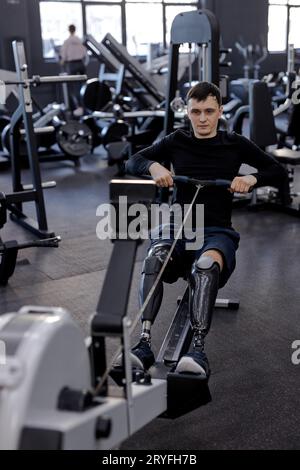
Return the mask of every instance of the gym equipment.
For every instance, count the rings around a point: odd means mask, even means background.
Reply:
[[[101,83],[106,80],[102,91],[102,83],[99,87],[99,95],[100,105],[92,114],[95,119],[102,119],[102,121],[93,122],[87,116],[82,121],[87,123],[94,133],[94,146],[102,144],[106,147],[113,142],[117,142],[125,138],[133,145],[133,152],[142,146],[150,145],[162,130],[162,116],[152,116],[151,121],[142,111],[139,115],[129,114],[142,108],[151,109],[159,107],[164,97],[158,88],[154,78],[148,73],[138,61],[130,56],[125,48],[108,33],[99,44],[92,35],[87,35],[85,39],[85,45],[100,62],[99,77]],[[109,95],[106,91],[107,83],[114,87],[114,96],[109,101]],[[93,85],[96,89],[100,83],[97,79],[93,79]],[[86,104],[87,109],[91,109],[92,105]],[[83,87],[83,94],[87,93]],[[129,119],[130,130],[127,123]],[[92,99],[95,104],[97,99]],[[103,109],[99,111],[101,105]]]
[[[110,166],[117,164],[118,170],[117,176],[123,176],[125,173],[125,168],[124,163],[131,155],[131,144],[125,140],[121,140],[123,141],[111,142],[106,145],[108,164]]]
[[[80,92],[82,103],[87,112],[100,111],[105,109],[108,105],[112,103],[112,94],[110,89],[108,85],[102,81],[96,78],[87,81],[81,88]]]
[[[13,41],[13,49],[15,62],[18,78],[18,80],[4,82],[8,85],[18,85],[19,91],[19,105],[12,117],[10,127],[6,127],[2,133],[2,140],[12,158],[12,153],[16,153],[15,160],[19,160],[20,145],[21,139],[20,134],[25,136],[29,160],[29,153],[33,151],[33,140],[35,140],[35,135],[44,135],[40,138],[40,142],[35,142],[35,148],[34,152],[37,157],[37,144],[39,143],[49,148],[56,139],[55,135],[58,127],[65,123],[57,118],[61,110],[61,106],[54,106],[45,112],[39,108],[42,115],[33,125],[33,102],[30,89],[31,86],[38,86],[44,83],[65,83],[77,81],[84,81],[87,79],[86,75],[77,75],[71,76],[63,74],[63,75],[46,77],[36,76],[28,79],[28,75],[24,45],[22,41]],[[81,128],[73,126],[74,131],[73,135],[70,135],[70,127],[68,132],[69,140],[73,142],[73,146],[68,145],[68,154],[56,154],[44,156],[43,160],[64,160],[69,157],[74,161],[85,154],[79,150],[85,151],[86,147],[82,145],[83,139],[82,137],[87,135],[88,131],[85,127]],[[22,120],[24,123],[24,129],[21,129]],[[74,154],[70,153],[72,148],[74,148]],[[91,140],[90,135],[86,140]],[[56,125],[48,125],[53,123]],[[9,145],[7,140],[10,141]]]
[[[0,135],[1,135],[4,129],[7,128],[8,125],[10,125],[10,117],[5,115],[1,115],[0,118]],[[0,151],[4,150],[3,146],[3,142],[1,140],[0,142]]]
[[[294,215],[299,216],[300,212],[300,207],[299,194],[293,191],[293,175],[295,166],[300,164],[300,152],[292,150],[288,148],[279,148],[267,151],[279,162],[286,167],[289,177],[276,187],[272,188],[267,187],[263,194],[258,194],[262,190],[254,188],[250,207],[254,209],[265,208],[282,211]],[[266,83],[260,81],[251,84],[249,92],[249,106],[245,107],[244,114],[249,114],[250,130],[250,139],[257,145],[264,150],[269,146],[274,145],[279,143],[274,121],[274,112],[270,94]],[[241,107],[240,117],[243,118]]]
[[[130,72],[134,80],[139,84],[139,88],[129,84],[130,90],[135,97],[141,102],[143,107],[150,108],[154,108],[160,104],[164,99],[164,94],[158,90],[155,84],[155,79],[143,68],[139,62],[128,53],[126,48],[121,44],[108,32],[103,39],[102,43],[120,63],[124,65],[126,71]]]
[[[33,124],[35,131],[35,138],[38,151],[39,162],[61,160],[70,157],[72,161],[77,158],[84,156],[91,152],[93,137],[92,130],[83,123],[74,120],[65,122],[58,117],[61,112],[60,105],[49,105],[50,110]],[[14,129],[11,126],[10,118],[9,123],[3,129],[1,135],[1,142],[4,153],[6,157],[10,157],[11,151],[10,145],[11,135],[15,136],[17,140],[16,145],[18,147],[19,155],[26,160],[27,152],[26,141],[26,137],[24,129],[20,129],[19,133],[14,133]],[[60,153],[51,148],[57,143],[63,153]]]
[[[92,134],[92,151],[98,146],[102,144],[101,132],[102,128],[97,124],[97,120],[91,115],[83,116],[83,117],[80,121],[89,128]]]
[[[130,153],[136,152],[142,148],[151,145],[161,132],[163,119],[165,115],[165,110],[123,111],[119,105],[114,105],[112,112],[97,111],[92,114],[97,123],[92,125],[98,126],[98,132],[102,125],[104,127],[100,131],[100,141],[106,148],[115,142],[126,141],[131,147]],[[114,146],[114,156],[111,161],[116,163],[124,159],[124,152],[120,153],[118,158],[115,152],[118,146]],[[176,113],[177,117],[183,118],[186,113]]]
[[[266,84],[270,93],[277,132],[279,133],[279,146],[285,146],[294,150],[294,146],[297,147],[300,136],[298,129],[298,105],[294,105],[292,98],[294,93],[299,87],[298,79],[295,70],[295,54],[294,47],[291,43],[288,48],[287,72],[279,74],[280,80],[285,82],[285,92],[280,85],[280,92],[273,91],[278,85],[272,81],[273,75],[262,78],[262,82]],[[237,133],[242,134],[243,120],[249,116],[249,88],[259,80],[244,79],[231,81],[232,96],[236,98],[238,96],[240,100],[240,107],[234,116],[232,123],[232,129]],[[287,137],[293,137],[295,141],[291,143],[287,141]]]
[[[232,80],[228,86],[229,90],[230,101],[225,105],[224,114],[229,119],[233,117],[235,119],[239,119],[239,114],[237,117],[236,114],[240,108],[249,104],[249,87],[253,81],[259,80],[259,77],[261,65],[268,57],[268,50],[266,46],[255,45],[254,47],[252,44],[245,45],[242,39],[241,39],[235,43],[236,48],[242,56],[245,63],[243,67],[244,77],[236,80]]]
[[[235,42],[236,48],[242,56],[245,63],[243,67],[244,75],[245,80],[250,78],[259,79],[259,75],[261,64],[267,59],[268,55],[268,49],[265,45],[261,46],[257,44],[255,46],[251,44],[245,45],[242,40]]]
[[[18,98],[18,94],[16,85],[13,82],[17,80],[17,75],[15,72],[7,71],[9,70],[0,69],[0,110],[3,112],[7,112],[6,105],[6,103],[8,99],[11,94],[15,96],[15,98]],[[12,82],[12,84],[10,85],[6,85],[7,82]]]
[[[129,134],[130,130],[130,126],[123,120],[123,113],[120,113],[120,105],[113,105],[113,112],[108,113],[103,111],[98,112],[96,111],[91,115],[84,116],[82,119],[82,123],[87,126],[90,131],[92,136],[91,141],[92,149],[102,144],[106,151],[109,144],[116,142],[119,142],[125,140]],[[97,119],[97,113],[100,113],[101,119]]]
[[[88,34],[85,36],[84,43],[88,49],[97,59],[100,63],[99,78],[100,82],[105,80],[114,82],[118,85],[115,87],[117,93],[120,92],[123,85],[124,73],[124,67],[108,50],[103,44],[98,42],[92,35]],[[104,70],[107,66],[108,73]]]
[[[163,101],[164,97],[163,93],[159,91],[156,85],[155,80],[143,67],[139,62],[128,54],[126,48],[115,39],[109,32],[103,39],[101,43],[97,42],[95,38],[91,35],[86,35],[85,40],[85,45],[100,63],[99,76],[99,80],[103,82],[110,83],[114,86],[116,97],[122,93],[134,97],[140,105],[140,107],[148,109],[155,107]]]
[[[106,148],[108,144],[115,142],[119,142],[129,134],[129,125],[122,120],[118,120],[115,122],[113,122],[105,127],[103,129],[101,133],[102,143],[105,148]]]
[[[92,133],[89,127],[86,125],[77,121],[70,121],[60,127],[57,133],[57,142],[62,151],[68,156],[73,157],[80,157],[86,155],[91,152],[93,146],[92,139],[93,141]]]
[[[42,240],[36,240],[23,243],[19,243],[15,240],[11,240],[4,243],[1,238],[0,236],[0,286],[6,286],[10,277],[14,274],[15,269],[17,261],[18,252],[24,249],[34,247],[55,247],[57,248],[60,241],[60,237],[54,237]]]
[[[86,347],[82,333],[65,310],[58,308],[36,307],[24,307],[16,314],[7,314],[0,317],[0,339],[4,345],[6,354],[1,358],[0,375],[1,398],[0,409],[0,449],[111,449],[158,416],[175,418],[209,402],[211,398],[206,380],[191,375],[174,373],[170,367],[174,360],[187,346],[186,341],[181,338],[184,316],[187,310],[186,303],[179,307],[173,323],[163,344],[157,365],[148,373],[131,370],[129,334],[133,327],[126,316],[129,294],[137,248],[141,240],[116,239],[97,308],[91,322],[91,336],[88,340],[89,352]],[[127,194],[129,206],[137,202],[145,204],[149,208],[150,204],[155,201],[157,189],[154,181],[132,180],[113,180],[110,185],[110,199],[120,214],[125,214],[119,197]],[[105,343],[106,336],[115,336],[121,339],[124,352],[125,380],[121,380],[121,389],[107,384],[108,373]],[[199,186],[218,184],[228,186],[229,182],[203,182],[192,180]],[[117,288],[119,296],[112,296],[111,292]],[[165,357],[167,365],[162,363]]]
[[[274,110],[275,123],[277,131],[279,134],[279,146],[289,148],[292,150],[298,150],[300,142],[299,121],[299,112],[300,106],[293,99],[294,94],[298,97],[299,86],[300,84],[298,75],[295,70],[295,50],[293,44],[289,44],[287,54],[288,58],[287,63],[287,72],[281,76],[281,80],[285,82],[285,92],[272,97],[272,102],[275,102],[277,106]]]
[[[5,242],[3,242],[0,236],[0,285],[3,286],[7,285],[9,279],[14,273],[17,260],[18,251],[32,247],[57,247],[60,241],[60,237],[53,236],[53,237],[41,240],[37,240],[26,242],[20,244],[16,240],[12,240]],[[13,205],[18,203],[28,196],[29,200],[32,198],[32,188],[29,188],[20,193],[16,193],[8,194],[0,193],[0,229],[3,228],[7,221],[7,210],[14,210]],[[48,182],[48,188],[50,186]]]
[[[198,81],[209,81],[219,86],[220,77],[219,76],[219,26],[216,17],[208,10],[197,10],[178,14],[173,21],[171,31],[169,58],[169,68],[168,81],[166,99],[166,112],[164,124],[164,134],[167,135],[173,131],[174,125],[174,111],[171,107],[171,103],[175,98],[178,87],[178,77],[179,49],[182,44],[195,44],[197,52],[198,70]]]
[[[30,83],[50,82],[54,81],[52,77],[39,77],[29,80],[28,76],[24,46],[23,42],[13,41],[13,49],[18,79],[19,93],[19,106],[13,115],[11,121],[11,150],[12,180],[13,192],[18,194],[18,198],[12,200],[8,207],[11,213],[11,218],[16,222],[39,237],[44,239],[55,237],[54,233],[48,231],[48,226],[43,191],[43,187],[49,187],[49,185],[42,183],[35,139],[35,131],[32,119],[32,104],[30,92]],[[27,192],[21,180],[21,161],[18,147],[20,131],[20,126],[23,118],[24,127],[26,134],[26,143],[32,181],[32,188]],[[25,215],[23,211],[23,203],[31,201],[35,203],[36,214],[37,220],[34,220]]]

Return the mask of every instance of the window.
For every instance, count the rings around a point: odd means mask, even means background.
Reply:
[[[55,58],[57,55],[60,47],[68,35],[68,25],[73,24],[75,25],[79,36],[83,36],[82,10],[80,2],[58,1],[48,1],[46,2],[40,2],[40,9],[41,23],[43,47],[43,56],[46,58]]]
[[[149,51],[149,43],[160,49],[165,48],[169,41],[170,29],[173,19],[177,13],[190,10],[197,7],[197,1],[188,0],[81,0],[39,0],[43,46],[43,54],[45,58],[52,59],[57,57],[60,47],[68,36],[68,26],[73,23],[76,27],[78,36],[82,37],[87,33],[91,34],[100,42],[109,31],[118,41],[126,45],[130,54],[140,56],[146,56]]]
[[[289,44],[293,44],[295,48],[300,48],[300,39],[298,31],[300,16],[300,0],[269,0],[269,13],[268,24],[269,28],[268,33],[268,48],[270,52],[277,52],[286,51]]]
[[[87,33],[93,35],[97,41],[101,42],[106,33],[109,32],[114,36],[117,41],[122,42],[121,14],[121,5],[110,5],[99,4],[95,5],[86,5],[86,29]]]
[[[296,48],[300,48],[299,28],[300,20],[300,7],[291,7],[289,10],[290,15],[289,16],[290,20],[289,25],[289,44],[294,44],[295,49]]]
[[[147,55],[148,51],[149,43],[155,44],[156,43],[163,43],[163,11],[160,3],[128,3],[126,5],[126,20],[127,46],[128,52],[132,55],[140,56]]]
[[[166,4],[166,34],[167,44],[169,44],[170,40],[170,34],[172,23],[176,15],[183,12],[190,11],[194,8],[192,6],[182,5],[172,5],[168,4],[167,6]]]

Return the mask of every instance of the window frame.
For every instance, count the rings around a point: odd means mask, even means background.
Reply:
[[[291,21],[290,18],[290,14],[291,8],[300,8],[300,4],[293,4],[291,0],[291,3],[289,3],[289,0],[286,0],[286,3],[278,4],[280,3],[274,3],[273,0],[269,0],[268,5],[268,13],[269,11],[269,7],[272,6],[281,6],[286,7],[287,11],[287,18],[286,33],[285,44],[285,48],[284,50],[272,51],[269,50],[269,42],[268,45],[268,50],[269,54],[281,54],[285,53],[288,49],[289,41],[290,29],[290,25]],[[269,22],[268,24],[268,29],[269,27]]]
[[[94,6],[97,5],[107,5],[105,6],[119,5],[121,8],[121,31],[122,43],[125,47],[127,43],[126,4],[132,4],[137,3],[136,1],[126,0],[113,0],[111,1],[99,0],[39,0],[39,12],[41,3],[46,3],[50,1],[54,1],[68,3],[73,1],[75,3],[81,4],[81,9],[83,32],[84,37],[87,33],[87,26],[86,7],[90,5]],[[200,8],[200,0],[191,0],[188,2],[184,2],[184,0],[178,2],[170,0],[160,0],[154,4],[160,4],[162,8],[162,16],[163,22],[162,35],[163,33],[162,41],[163,47],[166,48],[168,44],[167,43],[167,28],[166,24],[167,16],[166,12],[168,6],[191,6],[191,8]],[[46,63],[55,60],[51,58],[46,58],[43,54],[43,59]],[[141,0],[141,3],[155,3],[148,0]],[[43,44],[43,36],[41,36],[41,40]],[[43,33],[41,30],[41,35]]]

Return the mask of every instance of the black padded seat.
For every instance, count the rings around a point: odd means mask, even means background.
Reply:
[[[282,149],[278,149],[271,151],[271,155],[276,158],[276,160],[283,164],[287,164],[296,165],[300,164],[300,151],[296,151],[286,148]]]
[[[249,99],[250,109],[250,139],[260,147],[264,149],[269,146],[278,144],[277,133],[274,118],[270,92],[269,91],[266,83],[262,82],[255,82],[250,87]],[[283,148],[270,151],[269,154],[273,156],[277,161],[283,164],[297,165],[300,164],[300,152],[285,147]]]

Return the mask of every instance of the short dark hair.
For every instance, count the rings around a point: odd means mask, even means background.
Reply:
[[[75,33],[76,29],[75,25],[71,24],[68,29],[69,29],[69,31],[71,34]]]
[[[220,91],[218,87],[212,83],[206,82],[199,82],[191,88],[187,94],[186,100],[187,102],[191,99],[194,99],[200,102],[205,100],[209,97],[207,96],[211,96],[215,97],[220,107],[222,104],[222,100]]]

